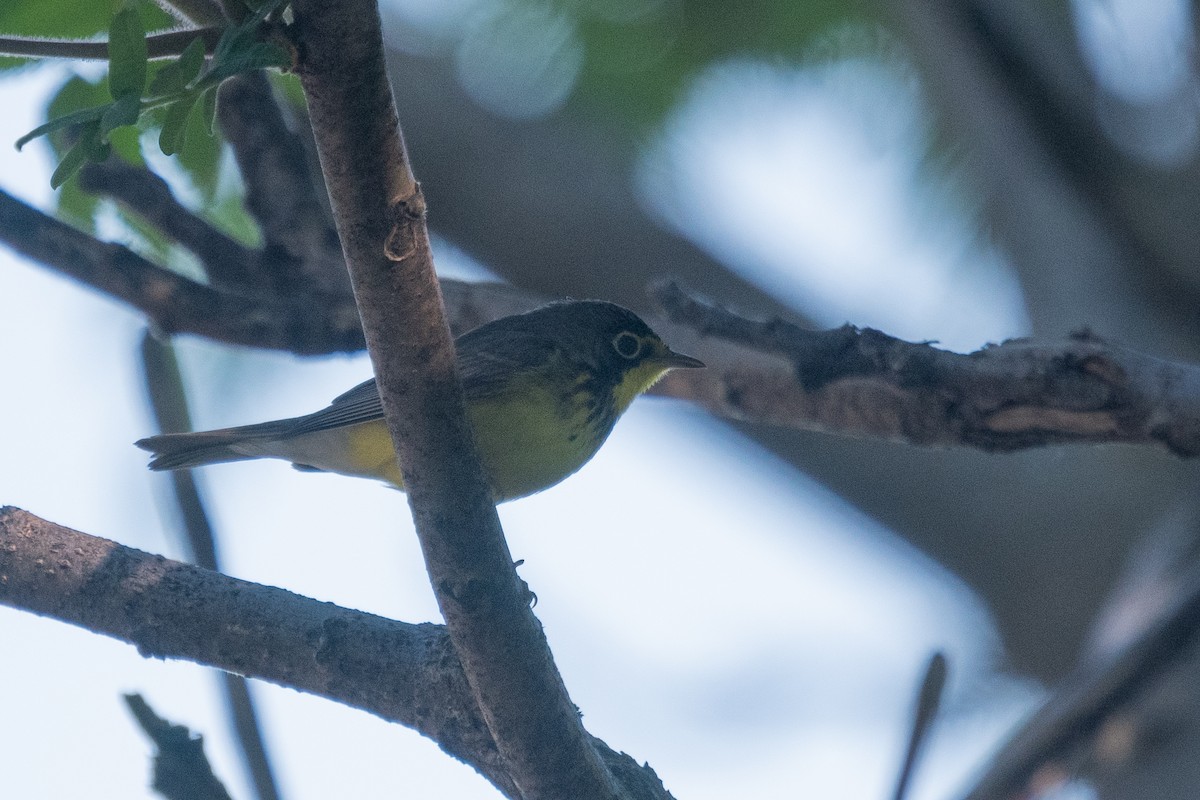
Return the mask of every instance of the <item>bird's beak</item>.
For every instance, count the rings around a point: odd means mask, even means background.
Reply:
[[[669,368],[703,368],[707,365],[698,359],[672,351],[668,347],[662,361]]]

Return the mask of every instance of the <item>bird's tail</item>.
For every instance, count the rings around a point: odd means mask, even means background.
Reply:
[[[291,419],[274,422],[200,432],[162,434],[145,438],[135,442],[136,446],[153,454],[149,467],[157,471],[183,469],[212,464],[254,459],[264,456],[263,446],[287,434]]]

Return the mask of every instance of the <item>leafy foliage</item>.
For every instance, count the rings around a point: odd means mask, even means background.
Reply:
[[[240,73],[267,67],[284,67],[290,63],[290,56],[280,45],[262,40],[263,22],[286,0],[269,0],[243,22],[229,27],[220,38],[207,69],[204,69],[204,44],[200,38],[193,40],[177,58],[158,70],[147,88],[149,72],[145,25],[134,3],[125,4],[112,18],[109,28],[109,64],[108,87],[111,101],[55,117],[17,140],[18,149],[35,138],[65,130],[74,131],[74,142],[63,155],[50,181],[58,189],[88,161],[102,161],[109,155],[114,131],[137,124],[145,112],[163,109],[159,145],[165,155],[181,153],[188,138],[191,119],[197,112],[211,136],[216,110],[216,89],[222,81]]]
[[[585,56],[575,98],[577,103],[621,114],[633,129],[656,125],[677,100],[690,79],[715,62],[730,58],[760,57],[801,59],[814,41],[834,27],[862,21],[870,16],[870,4],[863,0],[766,0],[749,4],[730,3],[725,0],[603,0],[586,4],[573,0],[552,0],[552,4],[574,21]],[[503,0],[512,6],[530,0]]]

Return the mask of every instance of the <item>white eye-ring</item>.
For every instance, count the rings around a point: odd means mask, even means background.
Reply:
[[[631,332],[624,331],[616,335],[612,341],[613,347],[618,354],[624,358],[630,360],[635,359],[640,353],[642,349],[642,342],[640,338]]]

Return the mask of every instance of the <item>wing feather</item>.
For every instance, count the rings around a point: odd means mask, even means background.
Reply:
[[[494,397],[504,392],[515,378],[520,385],[520,375],[546,363],[559,348],[552,340],[522,331],[489,331],[486,326],[463,335],[456,342],[458,362],[466,399],[470,401]],[[372,378],[339,395],[325,409],[294,419],[286,434],[297,435],[379,420],[384,415],[376,383]]]

